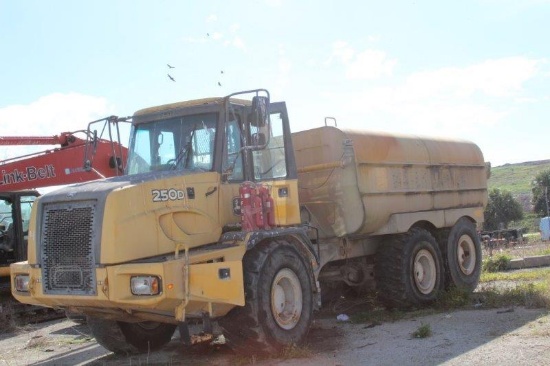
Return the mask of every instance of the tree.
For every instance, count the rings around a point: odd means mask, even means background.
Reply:
[[[508,225],[511,221],[521,220],[523,217],[523,211],[521,205],[512,195],[509,191],[502,191],[498,188],[494,188],[489,191],[488,203],[484,213],[485,218],[485,222],[484,226],[486,230],[498,230],[501,223],[502,223],[506,229]]]
[[[550,197],[549,195],[550,187],[550,170],[546,170],[538,173],[532,183],[532,192],[533,194],[532,203],[534,207],[534,211],[539,217],[543,217],[548,215],[548,208],[547,204]]]

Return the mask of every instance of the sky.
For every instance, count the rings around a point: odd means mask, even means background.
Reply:
[[[471,140],[477,143],[492,166],[536,160],[549,159],[550,115],[550,0],[376,1],[275,0],[145,1],[34,1],[0,0],[0,136],[28,135],[47,136],[86,128],[89,121],[110,115],[127,116],[142,108],[191,99],[223,96],[242,90],[265,88],[270,91],[271,101],[286,101],[292,130],[297,131],[325,125],[325,117],[335,117],[338,127]],[[0,147],[0,159],[19,155],[29,147]]]

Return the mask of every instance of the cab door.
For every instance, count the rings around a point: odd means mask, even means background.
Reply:
[[[277,226],[284,226],[300,224],[297,174],[288,116],[285,102],[269,104],[269,112],[270,120],[267,141],[267,145],[264,149],[252,151],[253,173],[253,181],[268,186],[274,202],[275,216],[275,222]],[[261,128],[251,126],[251,135],[262,133]]]
[[[296,166],[293,150],[288,116],[285,103],[279,102],[269,104],[269,112],[270,120],[268,132],[265,126],[255,126],[248,124],[244,116],[234,116],[226,122],[225,131],[224,151],[222,161],[222,179],[220,199],[222,200],[222,220],[225,226],[230,225],[238,225],[241,220],[239,187],[245,181],[250,181],[268,186],[274,202],[274,214],[276,226],[285,226],[299,224],[300,220]],[[267,145],[262,149],[243,149],[244,144],[251,146],[251,142],[261,134]]]

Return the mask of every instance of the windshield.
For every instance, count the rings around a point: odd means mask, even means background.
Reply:
[[[132,132],[128,163],[128,175],[157,171],[181,170],[186,169],[205,171],[212,170],[214,154],[214,145],[218,115],[213,113],[184,116],[136,125]]]

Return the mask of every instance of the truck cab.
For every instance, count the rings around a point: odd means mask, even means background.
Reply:
[[[97,341],[115,352],[139,351],[157,348],[170,340],[176,326],[182,327],[188,319],[226,318],[226,329],[239,330],[242,320],[251,316],[251,312],[241,313],[254,289],[246,289],[245,283],[261,284],[259,279],[250,280],[249,266],[262,266],[280,257],[286,268],[271,268],[269,274],[269,289],[262,290],[263,303],[270,304],[275,295],[283,305],[273,312],[274,328],[287,328],[295,335],[279,334],[277,342],[261,342],[267,348],[303,339],[311,322],[314,282],[312,266],[318,261],[304,229],[295,227],[300,223],[297,176],[285,103],[270,103],[268,91],[260,89],[233,94],[223,98],[208,98],[143,109],[133,114],[126,175],[69,186],[42,196],[37,202],[31,216],[28,261],[11,264],[12,294],[21,302],[65,309],[73,314],[84,313]],[[296,299],[290,309],[284,305],[284,299],[291,296]],[[122,343],[113,341],[111,334],[121,334]],[[305,290],[306,300],[297,299]],[[255,310],[253,317],[257,319],[262,315]],[[239,335],[230,337],[237,344]]]

